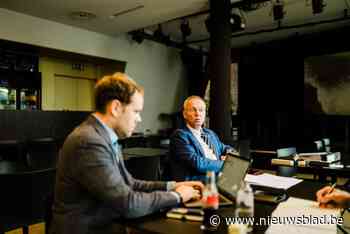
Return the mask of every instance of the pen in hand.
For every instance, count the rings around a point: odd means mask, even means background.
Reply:
[[[350,207],[349,202],[350,204],[350,193],[340,190],[336,189],[336,184],[331,185],[333,186],[327,186],[319,190],[316,194],[317,200],[319,204],[319,207],[324,208],[345,208]]]
[[[327,194],[331,194],[334,190],[336,186],[336,183],[333,183],[330,190],[329,190]]]
[[[330,190],[325,194],[324,195],[326,196],[332,193],[334,190],[336,186],[336,183],[333,183],[331,186]],[[328,204],[333,204],[336,202],[332,200],[331,200],[326,203]]]

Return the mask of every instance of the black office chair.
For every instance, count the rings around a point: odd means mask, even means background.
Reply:
[[[125,160],[125,163],[126,167],[132,176],[138,179],[145,180],[153,181],[157,181],[160,180],[160,156],[156,156],[152,157],[148,157],[132,158]]]
[[[22,161],[23,153],[23,147],[24,145],[22,141],[16,140],[0,140],[0,162],[1,160],[12,161],[20,162]]]
[[[55,180],[55,168],[49,169],[28,171],[0,174],[0,183],[5,189],[0,194],[0,217],[8,217],[10,222],[17,222],[21,220],[37,220],[44,217],[45,209],[44,200],[46,195],[53,192]]]
[[[58,148],[56,140],[53,138],[47,137],[49,138],[40,138],[29,140],[27,144],[27,148],[26,161],[28,166],[34,169],[42,169],[51,167],[55,167],[58,155]]]
[[[295,175],[297,171],[297,169],[296,167],[282,166],[278,166],[277,169],[277,175],[281,176],[290,177]],[[282,148],[277,150],[277,157],[280,158],[289,157],[297,153],[295,147],[291,147],[287,148]]]

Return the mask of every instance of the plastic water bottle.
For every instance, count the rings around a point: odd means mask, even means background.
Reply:
[[[254,207],[254,195],[253,191],[251,187],[248,183],[242,182],[240,188],[237,193],[236,201],[236,205],[235,216],[243,219],[240,221],[245,223],[247,226],[247,231],[248,233],[253,231],[253,227]]]
[[[206,184],[203,192],[203,196],[202,200],[203,204],[204,218],[201,227],[202,230],[211,231],[215,231],[218,227],[220,223],[220,218],[217,213],[219,205],[219,196],[216,184],[215,176],[215,172],[211,171],[208,171],[206,177]]]

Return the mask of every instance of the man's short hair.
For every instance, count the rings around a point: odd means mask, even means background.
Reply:
[[[128,76],[126,74],[118,72],[112,75],[105,76],[99,80],[97,82],[95,86],[95,103],[96,111],[103,113],[105,113],[107,104],[115,99],[119,100],[122,104],[128,104],[131,102],[131,98],[134,94],[136,92],[143,94],[143,88],[140,86],[133,80]]]
[[[185,110],[187,105],[188,105],[190,101],[194,99],[198,99],[202,101],[203,101],[204,105],[205,103],[205,102],[203,98],[199,96],[193,95],[191,96],[189,96],[184,102],[183,106],[183,110]]]

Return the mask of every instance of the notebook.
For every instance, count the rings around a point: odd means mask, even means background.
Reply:
[[[232,205],[232,200],[235,198],[236,190],[235,191],[236,186],[239,187],[241,182],[244,178],[250,165],[250,160],[242,157],[234,156],[229,155],[226,159],[222,171],[219,175],[218,182],[217,180],[217,185],[219,192],[219,206]],[[201,201],[194,201],[192,202],[185,203],[185,207],[202,207]]]

